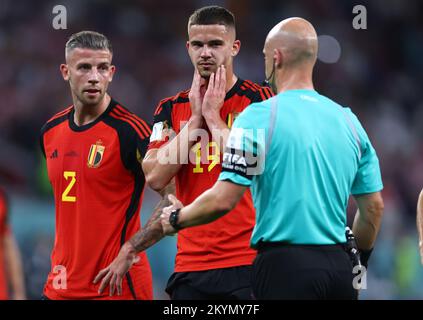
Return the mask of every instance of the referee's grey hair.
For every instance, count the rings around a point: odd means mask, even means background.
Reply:
[[[71,35],[65,46],[65,55],[67,56],[70,51],[76,48],[90,49],[95,50],[108,50],[113,55],[112,45],[106,36],[100,33],[93,31],[82,31]]]

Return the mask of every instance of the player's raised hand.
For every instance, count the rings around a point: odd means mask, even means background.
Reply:
[[[221,107],[223,106],[226,93],[226,69],[224,65],[221,65],[217,70],[215,74],[213,73],[211,74],[207,90],[205,94],[202,106],[202,113],[204,117],[205,117],[211,113],[215,115],[215,114],[219,114]]]
[[[201,88],[202,86],[202,81],[203,81],[198,70],[196,68],[195,70],[192,85],[189,94],[189,98],[191,109],[192,115],[201,118],[202,116],[202,111],[203,96]]]
[[[169,219],[171,212],[175,210],[183,207],[183,204],[174,196],[170,194],[168,197],[170,202],[172,203],[172,205],[164,208],[162,213],[161,216],[161,222],[163,230],[163,234],[166,235],[172,235],[176,233],[177,231],[170,225],[169,220]]]
[[[116,289],[117,295],[122,295],[122,284],[123,278],[129,270],[133,264],[139,261],[139,256],[137,256],[134,248],[128,241],[122,247],[118,255],[112,262],[109,266],[101,270],[94,279],[93,283],[96,284],[102,279],[98,292],[101,294],[110,285],[109,295],[113,296]]]

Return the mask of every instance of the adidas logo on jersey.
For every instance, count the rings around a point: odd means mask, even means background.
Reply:
[[[50,159],[54,159],[58,158],[58,153],[57,149],[55,149],[50,156]]]

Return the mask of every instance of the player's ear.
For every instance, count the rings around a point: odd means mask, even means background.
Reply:
[[[235,40],[233,43],[231,55],[233,56],[231,57],[234,57],[239,53],[241,45],[241,41],[239,40]]]
[[[186,49],[189,50],[190,44],[188,40],[186,43]]]
[[[112,82],[113,78],[114,75],[116,71],[116,67],[113,65],[111,65],[109,69],[110,73],[110,77],[109,82]]]
[[[67,64],[61,64],[60,67],[60,71],[64,80],[67,81],[69,81],[70,76],[69,75],[69,69]]]

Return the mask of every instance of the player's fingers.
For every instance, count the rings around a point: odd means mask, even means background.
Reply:
[[[112,296],[114,295],[115,288],[116,284],[116,280],[117,276],[114,272],[113,274],[110,281],[110,290],[109,295]]]
[[[210,90],[211,92],[214,88],[215,78],[215,73],[212,73],[210,76],[209,81],[208,88],[207,92],[208,91]]]
[[[198,85],[199,79],[199,73],[197,69],[195,69],[193,78],[193,82],[192,84],[194,87],[197,83]]]
[[[163,225],[164,222],[164,224],[168,223],[169,217],[169,213],[162,213],[160,216],[160,218]]]
[[[98,273],[93,282],[95,284],[109,271],[109,267],[108,267],[104,269],[103,269]]]
[[[169,200],[172,204],[172,206],[176,205],[180,202],[179,201],[174,195],[170,194],[169,194],[168,198]]]
[[[103,279],[100,285],[99,290],[99,294],[101,294],[107,286],[109,283],[110,279],[112,275],[113,274],[109,271],[105,277]]]
[[[170,214],[174,207],[173,205],[166,207],[162,209],[162,213],[163,215]]]
[[[215,86],[214,89],[215,91],[219,89],[220,88],[221,74],[221,67],[220,65],[216,73],[215,78],[215,83],[214,81]]]
[[[116,285],[117,295],[120,296],[122,295],[122,284],[123,278],[121,276],[117,276],[116,283]]]
[[[221,68],[220,77],[219,90],[224,92],[226,87],[226,69],[224,65],[222,65]]]
[[[195,81],[196,79],[195,85],[195,89],[196,89],[198,93],[202,84],[202,80],[203,80],[198,70],[196,70]]]

